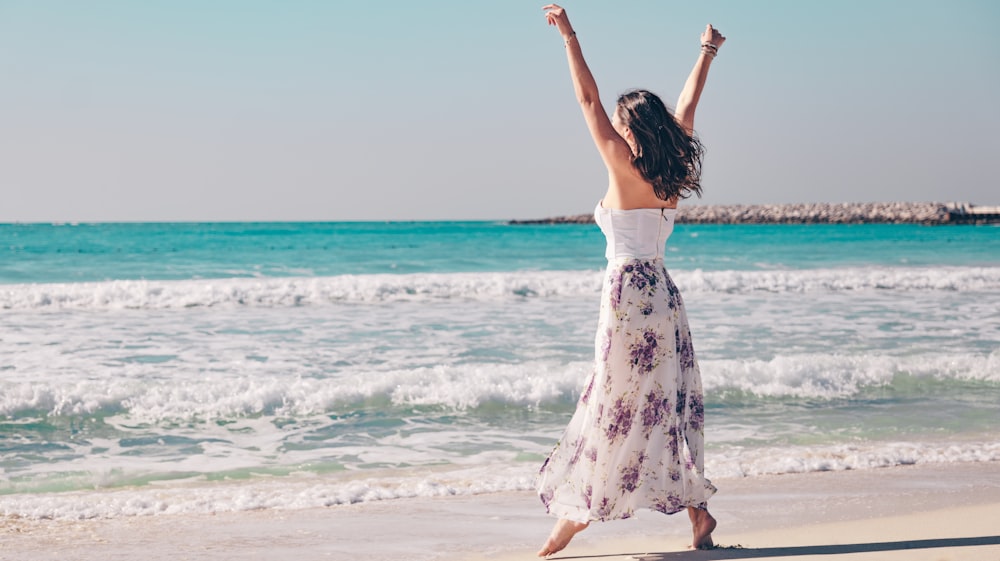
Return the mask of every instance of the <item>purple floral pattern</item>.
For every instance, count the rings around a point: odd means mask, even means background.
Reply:
[[[644,436],[648,438],[654,428],[661,426],[665,415],[668,414],[670,405],[668,400],[664,396],[662,390],[656,389],[652,389],[645,397],[645,403],[642,410],[642,424]]]
[[[644,451],[640,451],[638,457],[632,462],[623,466],[619,475],[620,489],[623,495],[635,491],[640,484],[640,476],[646,456]]]
[[[611,411],[611,417],[605,429],[605,434],[608,440],[612,442],[618,439],[627,437],[633,423],[634,412],[634,408],[631,402],[623,398],[619,398],[615,403]]]
[[[638,509],[647,508],[670,514],[691,506],[704,505],[716,490],[703,474],[704,406],[701,380],[683,302],[660,259],[631,259],[610,262],[602,295],[600,320],[595,339],[595,371],[587,380],[572,420],[540,472],[539,494],[551,514],[579,522],[628,518]]]
[[[581,395],[580,402],[584,404],[588,403],[592,392],[596,376],[592,373],[589,379],[589,383],[583,394]]]
[[[597,509],[596,513],[598,517],[597,520],[606,520],[611,518],[609,518],[614,509],[614,504],[609,497],[604,497],[601,501]]]
[[[581,437],[576,444],[575,449],[576,450],[573,456],[570,460],[570,464],[574,464],[579,461],[580,458],[583,453],[586,443],[585,437]]]
[[[612,309],[617,311],[620,306],[623,286],[623,272],[619,271],[617,274],[613,274],[609,276],[610,281],[609,288],[610,304]]]
[[[688,506],[698,506],[696,505],[689,505],[684,502],[678,494],[671,492],[665,498],[658,498],[651,507],[651,509],[667,514],[672,514],[684,510]]]
[[[680,363],[681,368],[687,370],[695,367],[695,357],[693,347],[691,343],[691,336],[690,331],[687,331],[686,336],[682,337],[679,327],[675,329],[675,340],[676,350]]]
[[[647,329],[640,333],[638,337],[629,345],[631,365],[633,369],[643,374],[647,374],[653,371],[658,364],[659,360],[659,356],[658,349],[660,336],[653,329]]]
[[[693,430],[701,430],[704,423],[704,411],[703,396],[700,394],[689,394],[689,400],[688,411],[689,409],[688,426]]]
[[[613,332],[612,328],[607,328],[603,334],[603,338],[601,342],[601,362],[607,362],[610,354],[612,344]]]

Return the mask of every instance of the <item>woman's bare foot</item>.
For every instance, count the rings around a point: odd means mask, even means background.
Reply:
[[[714,543],[711,534],[716,527],[717,523],[707,510],[693,507],[688,507],[688,513],[692,524],[693,536],[692,549],[710,549],[714,547]]]
[[[538,553],[538,557],[545,557],[553,554],[565,548],[576,534],[587,527],[590,523],[580,523],[564,519],[559,519],[556,523],[547,541],[543,547]]]

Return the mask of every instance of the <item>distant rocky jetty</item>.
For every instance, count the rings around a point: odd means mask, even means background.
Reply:
[[[931,225],[1000,223],[1000,206],[978,206],[967,203],[928,203],[887,202],[883,203],[817,203],[758,205],[682,205],[679,209],[675,222],[693,224],[850,224],[873,223],[910,223]],[[572,224],[593,223],[593,214],[583,214],[532,220],[510,220],[510,224]]]

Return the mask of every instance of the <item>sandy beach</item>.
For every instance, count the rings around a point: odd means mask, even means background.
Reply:
[[[720,524],[714,535],[719,548],[711,551],[685,551],[689,529],[686,517],[643,512],[636,519],[593,525],[556,558],[567,559],[640,559],[648,561],[720,559],[881,560],[1000,560],[1000,467],[995,463],[937,464],[879,469],[715,480],[721,491],[710,505]],[[5,518],[0,536],[0,560],[193,560],[268,559],[380,561],[387,560],[507,561],[531,559],[553,523],[531,493],[500,493],[474,496],[404,499],[318,509],[228,512],[211,515],[159,515],[73,521]],[[112,491],[90,493],[96,502]]]

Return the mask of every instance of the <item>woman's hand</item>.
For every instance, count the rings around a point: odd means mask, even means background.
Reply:
[[[708,43],[716,47],[716,49],[722,46],[726,39],[718,30],[713,28],[711,24],[707,24],[705,31],[701,35],[701,43],[703,44]]]
[[[569,21],[568,16],[563,8],[555,4],[548,4],[541,9],[546,10],[545,16],[548,24],[556,26],[563,38],[568,40],[574,33],[571,25]]]

